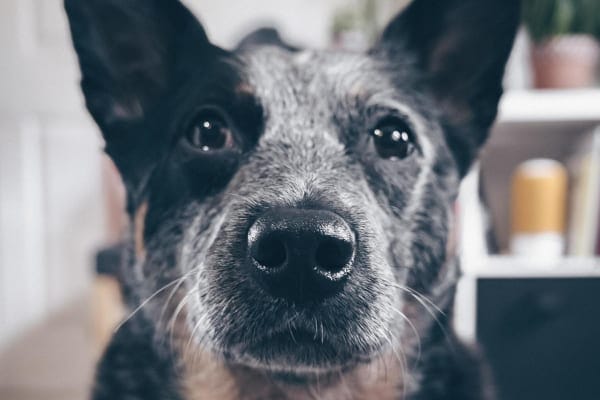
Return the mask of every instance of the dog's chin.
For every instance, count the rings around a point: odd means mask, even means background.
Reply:
[[[360,364],[369,362],[383,350],[375,347],[369,351],[361,351],[342,344],[338,341],[328,341],[326,336],[303,330],[288,330],[271,334],[245,345],[235,346],[227,352],[226,358],[232,363],[260,371],[283,383],[292,384],[304,384],[311,381],[321,381],[331,378],[336,378]]]

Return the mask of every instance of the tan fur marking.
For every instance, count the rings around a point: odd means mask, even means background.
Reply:
[[[195,355],[184,354],[184,376],[182,384],[183,395],[185,400],[205,400],[209,399],[232,400],[240,399],[235,380],[228,369],[221,363],[216,361],[212,356],[204,352]]]
[[[136,257],[139,261],[145,259],[146,253],[145,245],[144,240],[144,235],[145,219],[148,209],[148,202],[143,202],[137,209],[135,213],[134,220],[134,231],[135,251]]]
[[[243,95],[247,95],[249,96],[254,94],[254,92],[253,88],[249,85],[245,83],[242,83],[236,87],[236,92],[239,94]]]
[[[389,356],[359,367],[337,378],[332,382],[319,382],[303,387],[286,385],[278,383],[261,373],[246,368],[238,367],[231,369],[206,354],[196,357],[195,363],[186,362],[186,376],[184,380],[184,399],[189,400],[220,399],[227,400],[306,400],[310,399],[331,400],[398,400],[402,398],[402,375],[403,369],[395,357]]]

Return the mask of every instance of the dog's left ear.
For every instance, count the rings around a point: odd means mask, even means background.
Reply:
[[[487,137],[489,129],[496,116],[498,103],[502,92],[502,82],[505,66],[510,53],[519,21],[520,0],[414,0],[411,4],[387,26],[374,49],[375,53],[382,52],[394,63],[406,63],[403,57],[416,58],[418,68],[423,74],[424,81],[441,111],[448,142],[462,174],[466,173],[481,146]]]

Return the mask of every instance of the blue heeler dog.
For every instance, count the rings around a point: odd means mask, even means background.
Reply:
[[[451,248],[452,210],[460,180],[469,169],[496,116],[504,69],[519,20],[519,0],[415,0],[395,18],[368,52],[305,51],[249,40],[232,52],[211,45],[199,21],[177,0],[66,0],[66,8],[82,73],[82,87],[89,110],[105,137],[106,150],[121,173],[127,192],[127,209],[131,219],[131,236],[123,267],[123,291],[133,314],[116,332],[99,365],[93,399],[348,399],[459,400],[487,398],[489,390],[479,359],[456,340],[449,323],[459,269]]]

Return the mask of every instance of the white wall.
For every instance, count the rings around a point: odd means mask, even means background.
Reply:
[[[305,45],[322,47],[328,44],[331,18],[336,8],[342,5],[352,4],[354,0],[230,0],[209,1],[205,0],[183,0],[200,18],[211,39],[216,43],[222,46],[233,46],[243,35],[262,24],[275,25],[286,39]]]
[[[55,311],[87,287],[91,270],[90,256],[102,237],[103,227],[100,179],[100,141],[92,124],[82,111],[82,100],[76,85],[76,66],[67,39],[67,33],[59,1],[55,0],[1,0],[0,5],[0,111],[0,347],[25,328]]]

